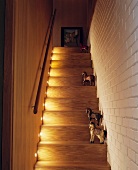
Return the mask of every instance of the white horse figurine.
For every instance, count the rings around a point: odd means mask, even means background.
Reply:
[[[87,81],[91,87],[91,85],[95,86],[95,76],[93,75],[86,75],[88,74],[84,71],[82,74],[82,79],[83,83],[82,81],[83,85],[86,85]]]
[[[106,131],[104,129],[103,125],[99,126],[96,126],[94,122],[90,122],[89,126],[90,130],[90,143],[94,143],[95,134],[99,139],[100,140],[100,144],[104,144],[104,142],[106,135]]]

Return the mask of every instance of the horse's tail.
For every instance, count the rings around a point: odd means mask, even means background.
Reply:
[[[104,138],[107,138],[107,130],[104,130]]]

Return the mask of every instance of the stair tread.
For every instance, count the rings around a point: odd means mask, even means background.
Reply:
[[[64,53],[77,53],[81,52],[81,51],[80,47],[54,47],[53,49],[53,53],[61,53],[59,54]]]
[[[89,166],[93,165],[98,167],[105,166],[109,167],[110,166],[109,163],[105,162],[101,162],[100,164],[96,164],[92,163],[89,161],[77,161],[73,160],[75,161],[38,161],[36,165],[36,167],[39,166],[62,166],[60,165],[65,166],[71,166],[69,167],[75,166],[79,166],[77,165],[82,166]]]
[[[39,142],[42,143],[38,145],[38,160],[44,160],[48,161],[52,160],[55,161],[59,160],[66,161],[72,161],[76,160],[83,161],[88,161],[97,162],[97,160],[100,160],[100,162],[107,162],[107,145],[105,144],[92,144],[88,141],[52,141],[51,143],[49,142]]]
[[[82,67],[78,68],[75,67],[71,68],[51,68],[50,71],[50,76],[61,77],[70,77],[77,76],[82,74],[82,72],[86,71],[88,75],[93,73],[93,69],[89,67],[85,68],[87,67]]]
[[[83,116],[84,120],[86,116],[84,118],[83,113],[85,115],[86,114],[85,111],[87,109],[78,109],[76,113],[75,109],[74,111],[66,110],[59,110],[61,111],[57,110],[44,110],[44,112],[42,113],[49,114],[50,117],[50,114],[55,115],[53,116],[57,115],[58,117],[58,114],[62,116],[64,116],[64,115],[68,117],[69,116],[70,118],[70,115],[72,119],[72,115],[74,115],[75,114],[80,116],[81,118]],[[97,109],[93,109],[93,111],[97,113],[101,113],[102,112]],[[84,123],[86,123],[85,121]],[[82,113],[82,116],[81,115]]]
[[[44,113],[51,114],[51,113],[53,114],[57,114],[64,115],[62,114],[69,115],[72,113],[72,115],[77,114],[82,115],[80,114],[85,115],[86,114],[85,111],[87,109],[81,109],[79,110],[78,108],[78,112],[74,111],[55,111],[57,110],[52,111],[44,110],[43,114]],[[102,113],[100,112],[102,111],[96,110],[93,112],[100,113]],[[84,123],[86,123],[85,121]],[[93,110],[94,110],[94,109],[93,108]]]
[[[47,111],[49,110],[44,111],[43,116],[43,123],[49,125],[53,125],[57,124],[58,121],[58,124],[63,125],[67,122],[69,126],[71,123],[71,125],[75,124],[79,125],[86,124],[88,125],[89,121],[85,111],[85,108],[84,110],[70,111]],[[96,112],[100,113],[100,111],[98,110],[93,110]],[[74,116],[75,114],[75,118],[74,120]]]
[[[96,143],[92,144],[88,141],[78,141],[80,142],[76,141],[40,141],[38,145],[38,146],[42,146],[42,147],[46,145],[52,145],[57,146],[62,145],[60,146],[67,145],[79,145],[84,146],[84,145],[92,147],[90,146],[93,146],[95,148],[99,147],[103,147],[101,148],[106,147],[107,147],[107,144],[106,143],[102,144]]]
[[[70,53],[72,54],[64,53],[60,54],[58,53],[56,54],[55,52],[52,56],[52,60],[79,60],[81,56],[81,60],[88,60],[89,59],[90,61],[91,57],[90,53]]]
[[[78,86],[85,87],[82,82],[82,78],[81,74],[79,75],[78,75],[70,77],[65,77],[61,76],[63,77],[56,76],[58,77],[50,76],[48,81],[49,82],[49,86],[71,86],[69,87],[74,86]],[[89,84],[87,87],[90,86],[91,87]]]
[[[88,92],[95,93],[96,93],[97,89],[96,91],[96,86],[48,86],[47,90],[51,89],[56,90],[56,89],[59,90],[71,90],[80,91],[81,89],[81,92],[85,92],[90,93]]]
[[[66,88],[71,88],[69,89],[74,88],[72,89],[76,88],[79,89],[77,88],[82,89],[80,88],[92,91],[97,91],[97,87],[95,86],[87,86],[81,85],[83,86],[74,85],[76,86],[58,86],[60,87],[54,86],[48,86],[48,88],[61,88],[65,89]],[[67,78],[65,77],[52,77],[55,78],[60,78],[58,79],[63,78]]]
[[[76,164],[78,163],[83,165],[84,163],[86,165],[86,161],[80,161],[82,162],[78,161],[74,160],[75,161],[38,161],[38,164],[42,164],[41,163],[45,164],[46,162],[47,165],[53,163],[58,164],[62,164],[60,163],[67,165],[67,164],[72,165],[69,163]],[[103,162],[100,164],[105,165],[109,165],[109,163],[107,162]],[[88,164],[91,164],[91,162],[89,161],[87,161]],[[96,165],[97,165],[97,164],[96,163]]]
[[[64,124],[60,125],[62,124],[55,124],[53,125],[49,124],[51,125],[44,124],[40,127],[48,128],[46,127],[53,127],[58,126],[58,128],[64,127],[65,129],[65,127],[70,128],[79,127],[77,126],[82,127],[87,127],[89,126],[85,123],[86,124],[77,124],[79,123],[75,124],[66,124],[68,123]]]
[[[78,111],[84,109],[84,110],[89,107],[93,109],[94,110],[98,110],[98,100],[94,98],[95,99],[87,98],[82,98],[81,101],[79,97],[75,97],[77,98],[65,98],[67,99],[63,98],[46,98],[45,103],[46,101],[46,108],[49,112],[49,110],[54,111],[54,110],[59,111]]]
[[[65,121],[64,123],[56,124],[56,123],[51,123],[51,124],[47,122],[44,123],[44,122],[42,126],[44,126],[44,127],[66,127]],[[86,122],[84,124],[82,124],[84,122],[76,123],[76,125],[72,125],[72,122],[70,122],[68,123],[68,128],[69,126],[73,126],[73,127],[85,127],[85,125],[88,126],[89,123],[89,121],[88,122]],[[88,118],[87,118],[88,119]],[[85,119],[84,119],[85,120]],[[86,124],[87,124],[87,125]],[[84,126],[83,126],[84,125]]]
[[[47,170],[49,170],[51,168],[52,168],[51,170],[53,170],[54,167],[55,170],[70,170],[71,167],[71,170],[93,170],[91,169],[96,170],[110,170],[110,166],[109,163],[105,162],[101,162],[100,164],[96,164],[89,161],[85,162],[87,161],[83,162],[85,161],[67,161],[69,162],[61,161],[38,161],[36,165],[34,166],[37,168],[43,168]]]
[[[84,61],[78,60],[52,60],[50,65],[52,69],[53,68],[65,68],[80,67],[92,67],[92,62],[89,60],[82,60]]]
[[[69,56],[76,55],[78,56],[79,55],[85,55],[83,56],[91,55],[91,53],[86,53],[78,52],[74,52],[70,54],[71,53],[61,53],[63,52],[58,53],[54,52],[53,55],[63,55],[61,54],[66,55],[71,55]]]

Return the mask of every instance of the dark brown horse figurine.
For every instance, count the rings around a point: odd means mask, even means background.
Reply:
[[[85,45],[80,44],[81,52],[86,53],[88,52],[88,47],[89,46]]]
[[[100,125],[100,122],[102,122],[103,115],[102,115],[99,113],[97,113],[93,112],[91,108],[88,108],[87,107],[86,112],[88,116],[90,122],[93,118],[94,119],[97,121],[97,125]]]
[[[83,83],[82,81],[83,85],[86,85],[88,82],[91,87],[92,85],[95,86],[95,76],[93,75],[86,75],[88,74],[84,71],[82,74],[82,79]]]
[[[104,130],[104,126],[102,125],[102,121],[103,115],[102,115],[99,113],[97,113],[93,112],[91,108],[87,108],[86,111],[87,114],[90,122],[89,124],[90,134],[90,143],[94,143],[94,139],[96,135],[99,139],[100,140],[100,144],[104,144],[104,141],[107,136],[107,130]]]

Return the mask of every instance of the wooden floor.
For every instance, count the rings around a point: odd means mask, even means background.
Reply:
[[[89,53],[81,53],[79,48],[71,48],[57,47],[54,50],[57,52],[53,54],[51,64],[50,74],[49,81],[49,85],[47,89],[47,97],[45,101],[46,105],[46,109],[43,116],[43,123],[41,127],[41,140],[38,146],[38,160],[35,166],[35,170],[109,170],[111,169],[107,161],[107,144],[99,144],[99,140],[97,138],[94,144],[90,144],[89,123],[88,118],[85,111],[88,107],[92,108],[94,111],[99,112],[98,107],[99,102],[96,96],[96,86],[82,86],[82,72],[85,71],[89,74],[92,74],[92,66],[91,57]]]

